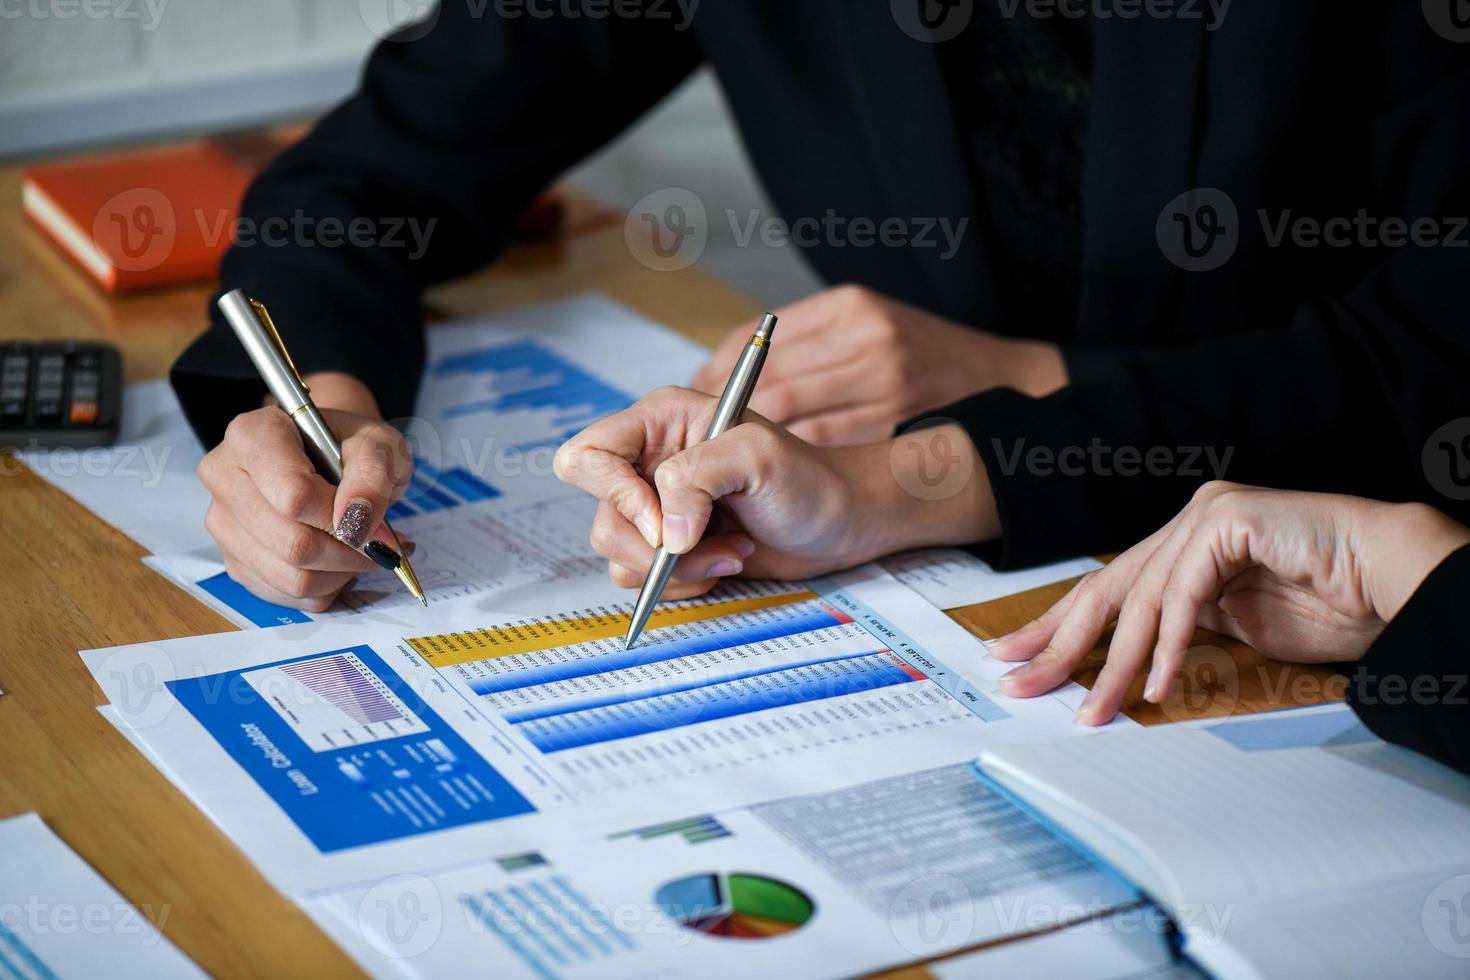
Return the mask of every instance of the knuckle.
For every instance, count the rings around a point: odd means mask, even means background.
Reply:
[[[302,600],[301,607],[304,611],[316,613],[321,613],[327,611],[335,600],[336,593],[327,595],[307,597]]]
[[[318,582],[315,573],[302,569],[297,568],[284,573],[278,586],[283,593],[294,598],[303,599],[311,597]]]
[[[654,473],[655,484],[661,492],[680,492],[690,485],[690,470],[694,461],[694,452],[690,451],[666,460],[658,466]]]
[[[293,527],[284,543],[284,559],[293,566],[301,567],[310,562],[317,555],[319,539],[315,530],[303,524],[298,524]]]
[[[226,428],[225,441],[233,445],[243,443],[247,444],[259,440],[267,434],[277,429],[279,421],[284,421],[284,415],[274,408],[261,408],[236,415]]]
[[[243,441],[249,441],[253,433],[257,432],[263,423],[257,411],[238,414],[228,423],[223,436],[222,445],[231,445]]]
[[[850,307],[855,307],[869,304],[873,295],[871,290],[860,284],[848,282],[832,288],[832,294],[834,299]]]
[[[202,457],[195,470],[196,476],[201,484],[211,488],[218,471],[220,460],[220,448],[216,447]]]
[[[900,339],[900,330],[898,322],[892,317],[883,312],[875,312],[868,321],[871,336],[878,342],[884,344],[893,344]]]
[[[1106,615],[1107,607],[1102,587],[1095,581],[1082,587],[1072,608],[1073,614],[1082,619],[1089,621],[1094,621]]]
[[[1190,601],[1191,597],[1187,589],[1174,582],[1169,582],[1162,590],[1160,594],[1160,605],[1165,608],[1173,607]]]
[[[617,531],[611,518],[606,518],[595,521],[591,529],[589,537],[590,544],[595,553],[606,558],[615,554],[618,537]]]
[[[1208,503],[1226,496],[1239,489],[1238,485],[1228,481],[1218,480],[1211,480],[1197,488],[1192,498],[1193,502]]]
[[[288,472],[279,476],[275,482],[273,496],[278,510],[285,515],[294,519],[299,519],[309,513],[316,496],[316,488],[311,480],[302,473]]]
[[[223,515],[218,504],[212,503],[205,513],[204,524],[207,532],[220,543],[223,524]]]

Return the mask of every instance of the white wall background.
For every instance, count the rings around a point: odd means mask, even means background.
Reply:
[[[380,36],[427,6],[424,0],[89,0],[0,0],[0,156],[27,158],[69,149],[90,149],[171,133],[197,133],[313,114],[351,91],[363,57]],[[710,217],[710,238],[700,264],[766,304],[779,305],[817,288],[817,281],[793,247],[738,246],[723,214],[733,208],[744,222],[752,211],[772,215],[746,159],[712,76],[703,71],[603,153],[572,171],[571,182],[615,206],[627,209],[648,193],[667,187],[685,187],[700,196]]]

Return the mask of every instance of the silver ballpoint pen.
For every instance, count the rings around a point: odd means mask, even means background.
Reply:
[[[323,476],[336,485],[343,477],[341,445],[310,397],[308,387],[293,362],[265,306],[238,288],[220,296],[217,306],[237,336],[270,392],[300,431],[304,444]],[[367,549],[368,557],[393,573],[420,602],[427,606],[427,599],[397,536],[385,519],[384,524],[398,546],[396,554],[383,547]]]
[[[778,317],[766,312],[745,347],[720,398],[705,437],[706,442],[714,439],[737,423],[747,406],[753,392],[769,349]],[[657,550],[647,576],[635,603],[623,648],[630,649],[637,641],[665,588],[679,558],[661,546]]]

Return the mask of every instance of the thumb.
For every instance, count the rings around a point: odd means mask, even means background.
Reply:
[[[389,504],[399,496],[407,484],[413,468],[412,457],[401,435],[386,423],[379,423],[362,429],[342,443],[343,476],[337,488],[334,503],[334,536],[343,543],[359,551],[370,540],[376,538],[392,545],[394,539],[381,526]]]
[[[758,481],[769,466],[776,464],[782,448],[780,436],[775,429],[759,423],[749,422],[735,427],[715,439],[690,448],[666,460],[653,474],[663,514],[663,543],[670,552],[681,555],[697,544],[707,529],[716,500],[743,490],[754,481]]]

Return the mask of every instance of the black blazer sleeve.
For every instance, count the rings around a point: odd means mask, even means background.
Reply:
[[[468,3],[443,3],[428,34],[410,41],[414,29],[381,43],[368,61],[358,92],[267,168],[251,187],[241,207],[241,234],[222,261],[221,289],[243,288],[267,304],[302,372],[340,370],[360,378],[374,391],[386,418],[410,413],[423,361],[421,296],[426,287],[483,266],[504,246],[517,215],[561,172],[618,133],[693,70],[700,60],[696,44],[669,19],[499,17]],[[210,303],[211,326],[176,362],[170,377],[192,426],[206,447],[216,444],[234,415],[259,406],[265,392],[236,340]]]
[[[1395,619],[1391,621],[1349,677],[1348,701],[1364,723],[1380,737],[1420,752],[1470,774],[1470,603],[1470,546],[1450,555],[1421,585]]]
[[[1236,332],[1175,346],[1067,352],[1073,383],[1050,397],[1035,400],[1005,389],[986,392],[931,414],[965,426],[981,455],[997,499],[1003,534],[993,556],[1006,569],[1131,545],[1170,519],[1200,484],[1214,477],[1284,488],[1341,492],[1392,500],[1420,499],[1446,505],[1427,481],[1421,456],[1429,436],[1448,421],[1470,415],[1470,334],[1464,314],[1470,306],[1470,170],[1470,115],[1470,45],[1432,63],[1392,54],[1390,35],[1376,57],[1385,76],[1379,105],[1366,107],[1362,136],[1372,163],[1372,200],[1361,205],[1371,217],[1433,218],[1448,241],[1441,245],[1382,247],[1364,275],[1331,294],[1304,298],[1282,322],[1240,324]],[[1189,324],[1178,324],[1174,336],[1191,337]],[[1120,323],[1117,336],[1136,334]]]

